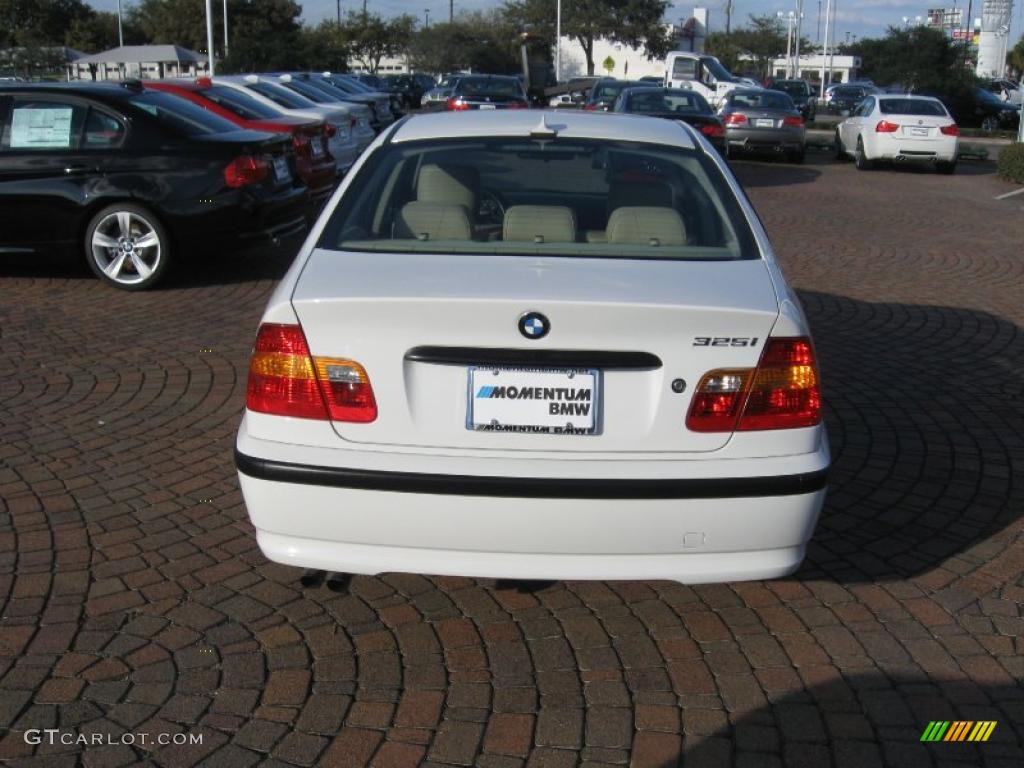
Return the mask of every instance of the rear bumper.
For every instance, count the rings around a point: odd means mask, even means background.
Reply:
[[[740,129],[727,129],[726,140],[730,150],[763,151],[767,150],[782,151],[796,151],[804,148],[805,142],[805,134],[802,130]]]
[[[824,500],[829,455],[826,441],[813,453],[785,458],[789,474],[715,478],[609,478],[596,471],[591,478],[522,477],[439,474],[319,466],[264,459],[251,454],[261,442],[240,436],[237,460],[241,487],[262,551],[270,560],[291,565],[362,574],[398,571],[498,578],[569,579],[664,579],[692,583],[781,577],[800,565]]]
[[[943,139],[921,140],[883,136],[876,136],[866,148],[869,158],[873,160],[895,160],[911,162],[951,162],[956,160],[958,144],[956,138]]]

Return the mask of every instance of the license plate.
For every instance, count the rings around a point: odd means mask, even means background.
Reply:
[[[910,135],[920,137],[928,136],[930,130],[926,127],[910,127]]]
[[[597,369],[559,370],[516,369],[485,367],[470,367],[468,371],[467,429],[475,431],[550,434],[593,435],[599,433],[600,373]]]
[[[493,104],[481,104],[480,106],[479,104],[479,109],[484,110],[493,110],[497,107]]]
[[[278,156],[273,158],[273,165],[275,177],[278,181],[283,182],[291,179],[291,174],[286,156]]]
[[[772,119],[755,119],[754,123],[756,127],[769,128],[773,128],[776,122]]]
[[[323,148],[321,140],[315,140],[311,142],[311,153],[314,158],[320,158],[323,154]]]

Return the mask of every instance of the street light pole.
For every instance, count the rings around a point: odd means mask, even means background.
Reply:
[[[826,6],[825,23],[825,31],[824,44],[821,55],[822,59],[821,66],[820,99],[824,101],[826,64],[828,49],[828,43],[832,0],[827,0]]]
[[[555,71],[556,83],[561,81],[561,47],[560,43],[561,39],[561,0],[556,0],[556,30],[555,53]]]
[[[800,37],[802,29],[803,9],[803,0],[797,0],[797,10],[795,36],[794,53],[794,77],[800,77]]]
[[[429,28],[429,9],[424,9],[425,19],[425,28]]]
[[[208,76],[213,77],[215,73],[215,68],[213,46],[214,35],[213,34],[212,11],[212,0],[205,0],[206,23],[207,43],[208,67]]]
[[[123,39],[122,18],[121,0],[118,0],[117,7],[118,30],[119,46],[123,47],[124,43]]]
[[[223,0],[223,22],[224,44],[224,53],[225,59],[228,55],[228,13],[227,0]]]

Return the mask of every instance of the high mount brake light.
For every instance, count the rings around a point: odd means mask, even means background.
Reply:
[[[703,377],[694,395],[686,422],[687,429],[697,432],[724,432],[781,429],[813,426],[821,422],[821,403],[818,373],[813,348],[808,338],[769,338],[756,369],[727,369],[711,371]]]
[[[262,324],[259,330],[250,362],[246,405],[249,410],[261,413],[310,419],[365,423],[375,421],[378,412],[371,384],[364,368],[358,363],[350,360],[311,356],[305,337],[300,326],[284,324]]]

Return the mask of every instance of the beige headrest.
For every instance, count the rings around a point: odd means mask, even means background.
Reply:
[[[403,206],[396,225],[395,237],[401,239],[415,239],[427,241],[446,240],[471,240],[471,227],[466,209],[460,205],[451,205],[414,201]]]
[[[476,169],[469,166],[426,164],[420,169],[416,185],[417,200],[424,202],[465,206],[468,211],[473,211],[476,207],[477,191],[479,187],[479,175]]]
[[[606,231],[608,242],[635,245],[666,246],[678,246],[686,244],[686,232],[685,225],[680,215],[675,209],[664,207],[628,206],[615,209],[609,218]]]
[[[575,242],[576,238],[575,218],[571,208],[559,206],[517,205],[506,209],[503,225],[503,240],[515,242],[556,243]]]

